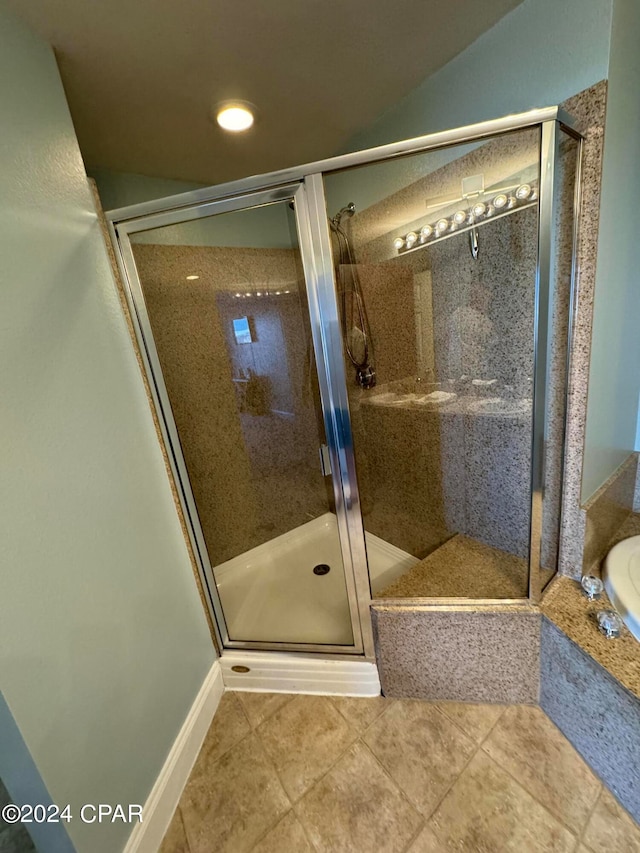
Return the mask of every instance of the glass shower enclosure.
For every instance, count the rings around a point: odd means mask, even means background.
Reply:
[[[192,545],[222,648],[300,651],[374,657],[370,603],[416,604],[536,601],[559,564],[568,364],[570,352],[582,138],[569,118],[550,108],[397,143],[107,213],[131,314]]]

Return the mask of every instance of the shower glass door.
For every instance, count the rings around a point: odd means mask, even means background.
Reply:
[[[480,141],[325,173],[326,212],[331,221],[336,287],[341,314],[353,436],[372,587],[376,599],[526,599],[529,593],[533,419],[541,130],[535,126]],[[547,499],[555,482],[547,477]],[[567,297],[558,308],[569,310]]]
[[[363,653],[340,479],[331,475],[340,468],[334,414],[330,411],[321,328],[322,299],[318,297],[312,265],[300,247],[309,237],[303,185],[295,185],[130,220],[117,229],[140,340],[155,386],[154,391],[193,540],[212,597],[223,646],[343,651]]]

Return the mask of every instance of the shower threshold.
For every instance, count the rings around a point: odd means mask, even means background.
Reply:
[[[279,642],[350,645],[353,641],[336,516],[328,512],[216,567],[214,572],[230,639],[240,641]],[[366,533],[366,542],[371,585],[374,594],[419,563],[418,559],[373,534]],[[318,565],[330,566],[330,570],[321,575],[313,572]]]

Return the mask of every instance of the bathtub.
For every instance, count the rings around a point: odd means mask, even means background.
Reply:
[[[633,536],[622,541],[613,547],[606,558],[604,566],[604,585],[607,593],[612,603],[635,638],[640,640],[640,536]]]

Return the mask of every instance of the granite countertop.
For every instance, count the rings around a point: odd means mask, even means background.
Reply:
[[[599,632],[596,620],[597,611],[613,608],[605,592],[597,601],[588,602],[578,581],[565,577],[556,577],[541,601],[541,612],[634,695],[640,699],[640,644],[624,625],[620,637],[616,639],[607,639]]]

